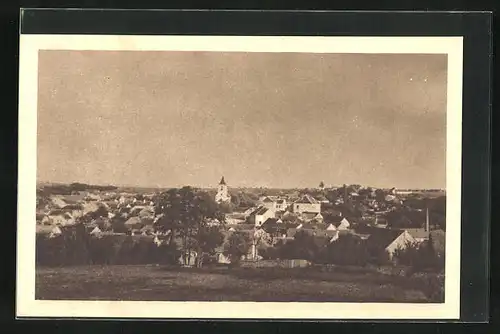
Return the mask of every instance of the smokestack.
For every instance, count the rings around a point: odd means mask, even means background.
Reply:
[[[429,232],[429,210],[427,206],[426,209],[426,222],[425,231],[428,232]]]

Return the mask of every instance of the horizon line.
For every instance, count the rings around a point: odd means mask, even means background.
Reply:
[[[37,185],[44,183],[58,184],[69,185],[73,183],[78,183],[93,186],[105,187],[108,186],[120,188],[141,188],[164,189],[182,188],[187,186],[192,188],[207,189],[217,188],[217,184],[210,186],[191,185],[175,186],[162,186],[154,185],[148,186],[144,185],[118,184],[107,184],[91,183],[79,181],[64,182],[52,181],[48,181],[36,180]],[[365,185],[357,183],[341,183],[343,184],[329,185],[325,185],[324,189],[333,188],[338,188],[344,185],[348,186],[359,185],[365,188],[388,189],[392,189],[392,188],[404,190],[437,190],[446,191],[446,188],[438,187],[411,187],[379,186]],[[232,188],[269,189],[318,189],[318,186],[312,187],[293,186],[291,187],[263,186],[245,186],[239,185],[229,186],[228,184],[228,188]]]

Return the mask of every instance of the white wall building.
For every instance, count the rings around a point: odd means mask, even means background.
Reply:
[[[296,213],[301,213],[305,212],[314,213],[320,213],[321,211],[321,203],[311,196],[309,195],[305,195],[300,199],[294,202],[293,205],[293,212]]]

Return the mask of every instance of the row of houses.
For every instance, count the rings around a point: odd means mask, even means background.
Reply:
[[[304,195],[303,197],[289,204],[286,199],[278,196],[265,196],[260,199],[260,205],[244,212],[245,217],[248,222],[256,226],[260,226],[269,219],[279,218],[281,219],[293,213],[297,217],[306,222],[314,220],[318,221],[322,221],[323,217],[321,214],[321,203],[313,197],[309,195]]]
[[[224,251],[231,234],[235,232],[243,232],[249,235],[251,243],[248,253],[243,259],[257,260],[262,259],[257,248],[264,242],[267,247],[273,247],[280,240],[285,243],[294,240],[298,232],[303,232],[313,237],[315,241],[322,245],[335,242],[347,235],[353,236],[365,241],[371,254],[386,252],[391,259],[396,249],[403,249],[409,244],[418,244],[429,240],[431,232],[427,231],[423,234],[421,230],[411,229],[396,230],[371,227],[356,228],[351,229],[345,217],[337,223],[325,224],[303,223],[296,225],[284,223],[279,223],[277,219],[269,219],[262,226],[256,227],[252,224],[240,224],[227,227],[223,232],[225,239],[224,243],[217,248],[215,254],[218,263],[229,263],[230,261]],[[145,238],[153,243],[158,247],[162,245],[170,238],[169,231],[162,233],[152,230],[141,233],[130,233],[134,237]],[[45,233],[50,239],[59,236],[66,230],[75,226],[51,226],[37,225],[37,233]],[[87,233],[94,237],[99,238],[110,235],[123,235],[123,233],[101,231],[97,225],[92,229],[87,228]],[[190,261],[194,261],[197,255],[190,252],[188,256],[181,257],[184,265],[193,265]],[[444,231],[432,231],[436,233],[442,233],[437,240],[442,243],[442,252],[444,256]]]

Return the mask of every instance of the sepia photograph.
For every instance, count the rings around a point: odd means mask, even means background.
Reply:
[[[462,38],[428,37],[398,38],[163,36],[27,36],[21,36],[20,158],[18,244],[18,310],[39,316],[190,317],[205,317],[270,318],[413,318],[458,317],[460,295],[460,202]]]

